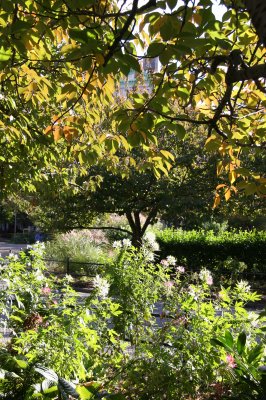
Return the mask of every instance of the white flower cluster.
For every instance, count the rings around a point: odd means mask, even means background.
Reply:
[[[162,265],[166,267],[173,266],[175,266],[177,261],[176,258],[170,255],[166,257],[166,259],[161,260],[160,264],[161,262],[161,266]]]
[[[15,254],[11,251],[8,256],[8,259],[13,261],[17,261],[19,257],[17,256],[19,255]]]
[[[213,283],[213,278],[211,272],[205,268],[201,270],[199,274],[199,277],[201,280],[209,285],[212,285]]]
[[[156,237],[154,233],[149,231],[147,232],[146,232],[143,238],[143,244],[145,245],[154,251],[158,251],[159,249],[159,245],[156,241]]]
[[[45,249],[45,244],[42,242],[37,241],[35,244],[31,245],[27,245],[27,250],[32,250],[36,255],[38,254],[39,256],[43,256]]]
[[[132,244],[130,240],[125,238],[126,239],[124,239],[120,241],[114,241],[113,244],[113,248],[118,249],[127,248],[131,247]]]
[[[37,269],[35,272],[35,276],[37,281],[42,281],[46,278],[45,277],[41,271],[42,270]]]
[[[236,286],[236,290],[240,293],[249,293],[251,290],[251,288],[247,281],[241,280],[238,282],[237,282]]]
[[[153,251],[148,248],[144,246],[142,250],[144,256],[146,260],[146,261],[151,262],[153,262],[155,260],[155,256],[153,252]]]
[[[104,299],[105,298],[108,296],[110,286],[107,280],[98,275],[96,275],[93,279],[93,285],[96,290],[97,290],[99,296]]]

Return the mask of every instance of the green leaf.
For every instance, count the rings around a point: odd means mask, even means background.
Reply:
[[[261,344],[255,347],[249,352],[248,359],[248,363],[252,363],[253,362],[257,359],[260,359],[264,351],[264,346]]]
[[[220,337],[219,339],[217,338],[212,338],[210,341],[212,345],[217,346],[217,345],[224,348],[229,351],[232,351],[232,349],[233,348],[229,347],[224,338]]]
[[[177,3],[177,0],[167,0],[167,3],[168,7],[172,10],[176,7]]]
[[[155,57],[160,55],[165,49],[165,44],[163,43],[158,42],[154,42],[150,44],[147,51],[147,55],[150,57]]]
[[[178,124],[172,124],[172,126],[177,135],[178,138],[182,140],[185,136],[186,132],[185,128],[182,125]]]
[[[227,345],[228,346],[231,348],[233,347],[234,342],[233,337],[230,331],[226,331],[224,336],[225,340],[225,342]]]
[[[45,394],[49,394],[54,393],[56,392],[57,394],[58,390],[57,386],[51,386],[50,388],[46,389],[43,390],[44,395]]]
[[[83,386],[78,386],[76,389],[77,393],[80,395],[80,399],[83,400],[89,400],[94,397],[94,393],[93,393],[89,391]]]
[[[0,61],[8,61],[10,58],[12,53],[11,49],[7,49],[7,50],[2,46],[0,49]]]
[[[138,61],[134,56],[128,54],[122,55],[124,56],[119,57],[119,62],[121,62],[125,65],[127,66],[128,71],[132,70],[132,69],[140,73],[141,73],[141,70],[140,65]],[[123,70],[122,72],[124,72]],[[127,75],[126,73],[125,75]]]
[[[11,30],[12,34],[15,34],[20,32],[27,31],[32,28],[32,24],[28,23],[30,22],[20,20],[16,20],[12,25]]]
[[[17,364],[20,368],[25,369],[28,367],[28,363],[26,361],[19,359],[15,358]]]
[[[237,341],[237,350],[240,356],[243,352],[245,347],[246,341],[246,336],[245,332],[243,332],[239,334]]]

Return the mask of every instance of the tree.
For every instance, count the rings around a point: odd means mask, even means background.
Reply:
[[[115,213],[126,217],[131,230],[121,229],[126,234],[132,234],[132,241],[135,246],[141,245],[142,239],[149,225],[155,222],[157,218],[172,214],[176,220],[182,218],[185,222],[193,213],[194,219],[201,219],[203,214],[212,213],[210,204],[213,196],[213,189],[216,178],[215,156],[204,152],[202,140],[197,138],[197,131],[190,140],[180,141],[162,130],[158,136],[157,152],[161,147],[163,152],[167,152],[166,148],[171,149],[175,159],[173,167],[160,178],[156,178],[151,167],[140,173],[134,166],[130,166],[130,172],[123,176],[122,170],[110,172],[104,165],[87,168],[87,175],[78,176],[72,189],[51,177],[45,185],[40,184],[36,193],[22,208],[27,211],[37,225],[47,230],[62,230],[94,228],[103,229],[108,228],[94,224],[95,217],[110,213]],[[143,162],[143,152],[135,149],[132,154],[139,163]],[[119,153],[120,159],[128,158],[127,153]]]
[[[114,156],[118,149],[131,150],[132,146],[142,146],[153,165],[155,174],[163,173],[171,158],[152,153],[149,148],[159,128],[164,127],[174,134],[179,134],[186,122],[206,126],[207,148],[217,149],[223,158],[223,168],[228,176],[228,184],[217,189],[216,205],[222,191],[227,198],[235,191],[240,181],[244,181],[244,189],[252,184],[255,192],[265,194],[265,179],[259,174],[242,174],[241,159],[244,148],[260,153],[265,147],[265,89],[263,85],[266,75],[265,65],[262,61],[265,54],[264,48],[259,44],[244,3],[240,1],[223,0],[222,20],[215,17],[212,0],[170,0],[158,2],[150,0],[141,5],[135,0],[129,8],[126,1],[121,6],[114,1],[60,0],[22,0],[16,1],[6,0],[1,2],[0,55],[1,98],[0,103],[1,117],[0,128],[4,133],[1,156],[4,165],[9,163],[10,142],[16,150],[24,145],[26,153],[35,155],[36,161],[30,165],[38,178],[41,169],[39,163],[40,159],[49,159],[50,146],[54,149],[51,138],[60,146],[65,141],[64,157],[70,153],[82,165],[84,159],[92,165],[99,160],[107,160],[111,168],[119,162],[119,157]],[[152,59],[159,56],[162,70],[153,76],[153,93],[137,93],[123,104],[117,104],[113,97],[117,83],[122,75],[127,76],[131,68],[140,73],[139,60],[143,58]],[[113,124],[111,132],[100,132],[94,129],[102,122],[102,105],[108,107],[109,116]],[[28,171],[25,163],[16,163],[17,170],[23,175]],[[253,21],[263,41],[263,34],[253,15]],[[48,148],[42,145],[43,141],[49,144]],[[13,180],[7,175],[8,184]],[[173,105],[178,104],[179,113]]]

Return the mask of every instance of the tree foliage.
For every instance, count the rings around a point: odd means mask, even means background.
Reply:
[[[219,19],[211,0],[171,0],[163,1],[149,0],[141,6],[139,0],[133,0],[132,4],[98,0],[21,0],[17,1],[1,0],[0,25],[0,70],[1,92],[0,103],[1,117],[0,128],[3,133],[1,140],[1,165],[5,178],[3,185],[9,185],[14,179],[10,167],[14,163],[16,170],[23,172],[26,181],[36,175],[38,179],[46,168],[51,169],[55,157],[60,157],[63,162],[70,157],[75,167],[82,169],[84,164],[92,165],[102,159],[110,169],[121,161],[117,152],[120,148],[128,152],[135,146],[143,146],[148,164],[152,163],[154,172],[158,176],[166,171],[171,158],[167,153],[157,153],[151,145],[156,142],[156,132],[163,127],[178,137],[184,136],[186,121],[205,127],[206,149],[220,152],[222,158],[217,172],[227,174],[227,182],[218,185],[215,206],[220,202],[220,192],[228,199],[232,193],[239,189],[251,193],[265,193],[265,178],[251,170],[242,170],[241,159],[243,151],[261,152],[265,147],[265,90],[263,86],[266,75],[264,62],[265,50],[259,43],[244,4],[240,1],[220,0]],[[149,93],[136,93],[122,103],[115,100],[116,89],[121,76],[128,76],[131,69],[141,72],[140,62],[143,58],[152,59],[159,56],[161,69],[152,76],[153,90]],[[100,128],[103,117],[103,105],[107,108],[107,116],[113,122],[108,132],[102,132]],[[136,166],[141,170],[147,166],[144,162]],[[30,159],[29,166],[25,161],[25,152]]]
[[[216,165],[217,158],[204,151],[202,140],[198,138],[196,133],[184,141],[177,140],[166,132],[162,131],[158,135],[158,143],[157,150],[167,154],[171,148],[172,160],[172,168],[158,179],[154,174],[151,166],[140,173],[133,165],[123,176],[123,171],[108,171],[105,166],[96,166],[88,168],[87,174],[76,178],[74,188],[63,184],[62,179],[49,178],[44,188],[42,184],[37,186],[37,193],[28,197],[23,195],[24,200],[20,199],[21,208],[32,217],[36,225],[48,231],[93,228],[105,225],[98,221],[95,226],[93,217],[106,214],[115,213],[126,217],[130,228],[127,232],[123,229],[124,233],[131,234],[134,245],[139,245],[149,225],[154,223],[158,217],[169,217],[173,220],[183,219],[186,223],[190,217],[200,220],[203,214],[212,214],[211,204],[216,176]],[[144,152],[134,148],[132,155],[138,164],[143,161]],[[119,156],[121,160],[127,158],[127,154],[120,151]],[[94,180],[95,185],[91,186]]]

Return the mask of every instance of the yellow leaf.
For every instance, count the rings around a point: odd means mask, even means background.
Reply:
[[[225,192],[225,198],[227,202],[230,198],[231,196],[231,192],[229,187]]]
[[[103,65],[105,61],[105,60],[104,56],[100,53],[99,53],[95,55],[96,62],[97,62],[99,66]]]
[[[52,132],[53,129],[51,125],[50,125],[45,129],[44,134],[46,134],[46,135]]]
[[[227,185],[223,184],[219,184],[216,188],[216,190],[220,190],[219,189],[224,187]]]
[[[56,127],[55,125],[53,132],[55,142],[56,141],[60,140],[60,139],[62,135],[62,129],[61,127],[57,125]]]
[[[145,142],[147,139],[147,137],[145,133],[146,132],[140,131],[139,132],[143,138]]]
[[[213,206],[212,208],[215,209],[220,203],[221,199],[219,195],[219,194],[216,193]]]
[[[193,18],[193,20],[196,24],[200,25],[202,21],[202,17],[199,13],[195,13],[197,14],[194,14],[192,18]]]
[[[223,170],[224,166],[223,168],[223,163],[221,160],[219,163],[218,161],[217,168],[217,175],[220,175]]]
[[[169,159],[170,158],[173,162],[175,158],[174,158],[173,154],[172,154],[168,151],[164,150],[160,150],[160,153],[167,159]]]
[[[131,130],[134,132],[138,130],[137,124],[133,122],[130,126]]]
[[[236,180],[237,176],[237,175],[235,171],[234,170],[230,172],[229,173],[229,180],[232,185]]]

